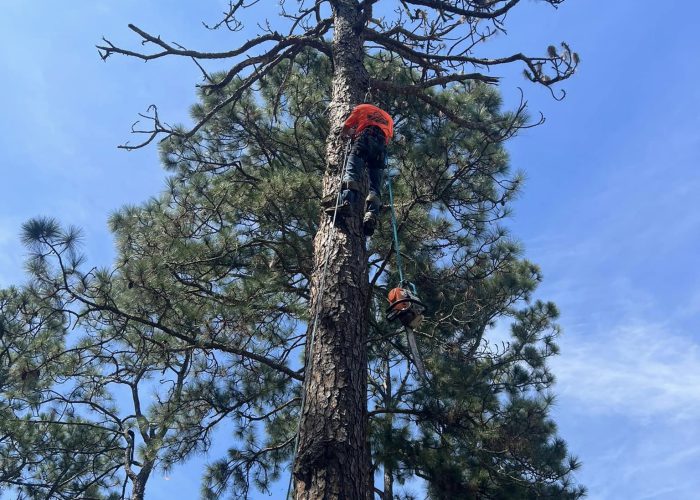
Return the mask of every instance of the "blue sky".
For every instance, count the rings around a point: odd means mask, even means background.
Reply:
[[[700,45],[696,25],[700,7],[692,0],[677,0],[663,5],[647,0],[590,1],[568,0],[558,9],[527,1],[509,19],[509,36],[496,41],[488,51],[541,53],[548,44],[566,40],[582,57],[581,71],[564,85],[569,96],[556,103],[545,90],[531,86],[519,76],[521,68],[506,71],[503,86],[506,102],[513,103],[522,85],[534,114],[541,110],[548,119],[544,126],[525,131],[508,145],[514,168],[525,170],[528,180],[509,227],[524,242],[527,257],[540,264],[546,277],[538,296],[555,301],[562,311],[562,354],[553,364],[558,379],[555,415],[564,439],[585,464],[577,478],[589,488],[590,499],[700,499],[700,341],[697,333],[700,316],[700,272],[697,261],[700,238],[700,211],[695,203],[700,187],[700,85],[700,70],[695,62]],[[105,222],[110,213],[125,203],[139,203],[165,186],[155,147],[128,153],[115,148],[129,138],[128,129],[138,113],[154,102],[170,123],[186,120],[199,72],[185,60],[144,63],[117,57],[103,64],[94,47],[103,35],[123,44],[136,41],[125,26],[130,22],[191,47],[227,47],[238,42],[225,33],[207,33],[198,21],[213,21],[224,7],[221,1],[185,5],[106,0],[48,4],[4,1],[0,25],[0,139],[2,183],[0,202],[0,287],[22,281],[23,250],[18,237],[21,223],[32,216],[51,215],[85,230],[85,250],[92,265],[109,264],[114,250]],[[195,496],[200,460],[148,484],[150,499]]]

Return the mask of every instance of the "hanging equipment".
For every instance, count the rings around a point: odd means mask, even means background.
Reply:
[[[427,380],[425,369],[419,352],[413,330],[419,327],[422,322],[427,306],[420,301],[414,284],[405,282],[399,245],[397,221],[394,206],[392,182],[392,176],[389,175],[387,181],[388,185],[393,237],[393,243],[396,253],[396,264],[399,276],[399,285],[391,290],[388,295],[389,306],[386,310],[386,317],[388,321],[399,321],[403,326],[406,332],[408,344],[411,352],[412,360],[421,378]]]

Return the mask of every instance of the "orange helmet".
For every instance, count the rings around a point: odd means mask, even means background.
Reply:
[[[393,135],[393,121],[389,114],[383,110],[373,105],[364,103],[359,105],[354,108],[344,124],[344,128],[354,130],[353,135],[357,137],[367,126],[375,126],[381,129],[384,134],[386,143],[388,144]]]

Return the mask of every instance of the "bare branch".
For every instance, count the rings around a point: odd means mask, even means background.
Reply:
[[[501,3],[502,0],[487,2],[480,2],[482,5],[482,9],[476,10],[466,8],[470,2],[465,2],[464,0],[447,2],[442,0],[402,0],[403,4],[418,5],[439,10],[439,11],[462,16],[469,18],[484,19],[494,19],[502,16],[518,4],[521,0],[509,0],[501,8],[493,9],[496,4]],[[559,3],[564,0],[548,0],[552,3]]]
[[[163,57],[172,55],[188,57],[199,59],[226,59],[239,56],[251,49],[269,41],[281,41],[284,37],[278,33],[274,33],[263,35],[247,41],[237,49],[225,52],[204,52],[193,50],[182,49],[164,42],[159,36],[154,36],[132,24],[127,26],[142,37],[142,45],[148,43],[152,43],[162,48],[162,51],[151,54],[146,54],[117,47],[107,39],[103,38],[107,45],[97,46],[100,55],[104,61],[113,54],[119,54],[138,58],[147,61]]]

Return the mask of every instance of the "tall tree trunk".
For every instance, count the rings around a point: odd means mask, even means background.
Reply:
[[[361,220],[363,207],[358,204],[351,216],[337,222],[335,230],[330,218],[324,214],[314,242],[314,270],[311,286],[311,322],[308,333],[304,407],[301,418],[298,450],[294,466],[295,486],[294,499],[368,499],[372,494],[368,460],[366,387],[367,383],[367,311],[368,281],[367,256]],[[331,129],[327,142],[327,168],[324,178],[324,194],[336,192],[343,165],[345,144],[339,133],[343,122],[353,106],[361,102],[368,85],[368,76],[363,64],[363,50],[360,35],[364,21],[358,0],[333,0],[332,4],[334,20],[333,60],[334,74],[330,113]],[[318,317],[313,344],[311,344],[313,321],[318,313]],[[327,269],[323,277],[324,264],[327,260]],[[363,188],[363,200],[367,188],[366,184]]]
[[[392,399],[391,369],[388,355],[385,359],[384,405],[384,407],[388,412],[386,415],[386,420],[384,426],[385,437],[388,441],[393,432],[393,415],[391,412],[392,408],[393,410]],[[384,477],[383,500],[393,500],[393,469],[390,463],[384,463]]]

